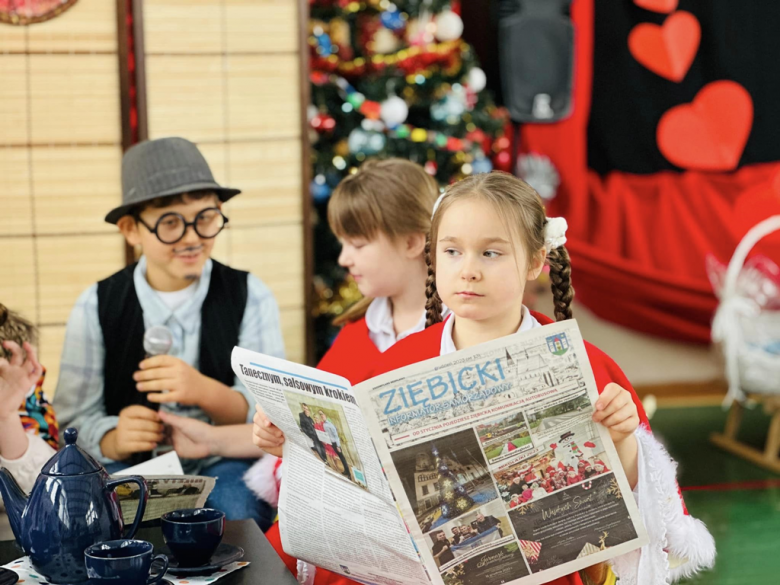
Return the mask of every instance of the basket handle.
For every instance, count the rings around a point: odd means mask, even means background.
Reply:
[[[774,215],[762,221],[749,230],[738,245],[729,263],[726,274],[721,298],[726,299],[735,295],[738,276],[750,251],[761,239],[774,232],[780,230],[780,215]]]

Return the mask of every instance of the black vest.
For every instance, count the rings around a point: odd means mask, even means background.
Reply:
[[[134,264],[98,283],[98,312],[105,350],[104,369],[104,402],[106,413],[114,416],[127,406],[141,404],[156,409],[159,405],[146,401],[144,393],[137,391],[133,375],[138,369],[139,364],[145,357],[143,346],[144,327],[143,312],[134,287],[133,275],[136,265]],[[234,346],[238,345],[240,329],[248,297],[247,272],[236,270],[212,260],[213,266],[209,289],[201,310],[201,327],[199,361],[199,372],[228,386],[233,386],[234,374],[231,367],[231,353]]]

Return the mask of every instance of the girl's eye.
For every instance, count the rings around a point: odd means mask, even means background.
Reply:
[[[497,251],[488,250],[490,251],[485,251],[483,255],[486,257],[491,258],[495,258],[500,257],[501,253]]]
[[[457,250],[450,248],[446,249],[445,248],[444,252],[446,255],[453,256],[457,254],[458,253]]]

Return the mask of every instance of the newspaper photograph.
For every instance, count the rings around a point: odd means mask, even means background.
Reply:
[[[284,551],[295,557],[362,582],[392,585],[429,583],[414,543],[399,513],[353,390],[346,379],[319,370],[235,347],[232,356],[233,370],[252,394],[269,419],[284,432],[286,438],[283,449],[284,473],[278,504],[280,533]]]
[[[598,391],[576,321],[567,321],[504,338],[387,373],[354,387],[399,509],[416,543],[431,583],[451,585],[534,584],[543,583],[636,549],[648,542],[635,501],[607,429],[591,421]]]
[[[164,476],[144,475],[148,489],[148,498],[144,514],[143,521],[155,520],[172,511],[189,508],[202,508],[216,483],[216,478],[201,476]],[[117,494],[125,524],[132,524],[135,517],[140,490],[135,484],[122,484],[115,489]]]

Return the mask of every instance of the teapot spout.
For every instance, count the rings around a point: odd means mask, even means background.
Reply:
[[[17,541],[21,544],[23,531],[22,528],[22,515],[28,503],[28,496],[20,487],[10,472],[5,467],[0,467],[0,491],[9,519],[11,527]]]

